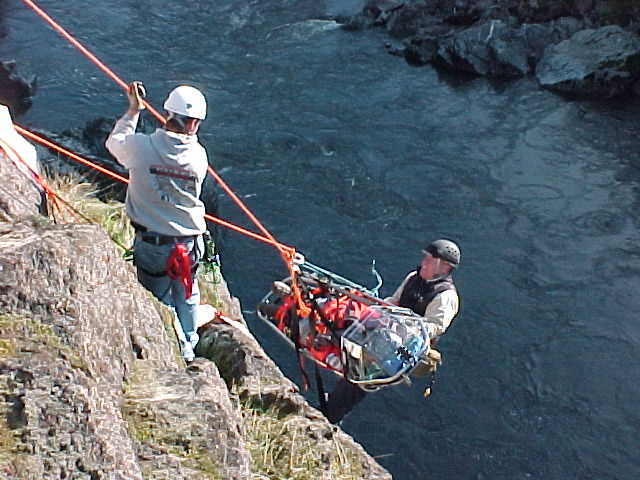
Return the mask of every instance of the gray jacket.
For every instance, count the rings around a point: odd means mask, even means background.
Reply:
[[[130,219],[151,231],[170,236],[185,236],[201,234],[207,229],[204,218],[205,208],[200,198],[201,188],[207,172],[208,161],[205,149],[198,142],[197,135],[185,135],[158,128],[151,136],[135,132],[139,116],[127,113],[116,122],[112,132],[106,142],[106,147],[129,172],[130,183],[127,190],[126,203],[127,213]]]

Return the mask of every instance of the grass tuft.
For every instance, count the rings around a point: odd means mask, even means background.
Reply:
[[[67,203],[80,214],[68,210],[63,204],[61,214],[53,213],[49,214],[62,221],[83,223],[87,221],[102,226],[107,232],[122,253],[128,250],[127,246],[132,245],[135,233],[126,214],[124,204],[115,200],[103,201],[98,198],[99,193],[95,186],[86,182],[81,182],[75,177],[59,175],[52,175],[47,181],[50,187]]]
[[[318,448],[318,440],[309,423],[304,417],[292,415],[281,418],[274,408],[262,409],[247,400],[239,400],[238,409],[244,420],[244,433],[251,460],[252,480],[259,480],[276,478],[280,480],[305,480],[325,477],[323,473],[333,480],[354,480],[363,478],[362,466],[358,461],[359,456],[352,452],[350,447],[333,436],[331,440],[330,455]],[[326,445],[323,450],[327,450]]]

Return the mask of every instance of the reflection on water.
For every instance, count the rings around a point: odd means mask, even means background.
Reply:
[[[368,285],[375,283],[368,270],[373,257],[387,282],[382,293],[389,293],[417,261],[422,243],[437,236],[449,236],[462,244],[462,264],[456,277],[462,297],[462,312],[440,344],[445,359],[431,398],[422,399],[422,384],[388,389],[369,396],[342,425],[398,478],[558,479],[577,478],[640,478],[639,402],[640,328],[637,321],[640,262],[638,230],[639,137],[638,102],[603,103],[568,101],[538,89],[530,78],[499,85],[485,81],[440,74],[428,68],[416,69],[385,53],[383,32],[344,32],[323,17],[340,9],[340,2],[222,1],[213,12],[210,2],[120,2],[116,10],[109,4],[71,1],[43,6],[126,80],[143,79],[155,106],[176,82],[189,81],[204,89],[212,106],[200,135],[220,173],[282,242],[296,246],[308,259]],[[11,33],[0,45],[0,54],[35,66],[41,87],[34,106],[22,122],[53,131],[81,125],[97,116],[117,116],[125,109],[125,99],[113,85],[31,14],[13,4],[6,21]],[[293,356],[250,313],[271,280],[286,275],[272,249],[227,233],[223,254],[225,276],[245,307],[250,324],[268,351],[293,379],[299,379]],[[222,215],[234,222],[247,223],[225,198]]]

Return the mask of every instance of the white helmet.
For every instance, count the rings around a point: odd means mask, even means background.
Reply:
[[[177,87],[171,91],[163,105],[164,109],[171,112],[188,117],[203,120],[205,119],[207,106],[204,95],[197,89],[190,86],[183,85]]]

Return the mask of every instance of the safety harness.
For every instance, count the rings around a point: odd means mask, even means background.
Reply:
[[[167,260],[166,269],[167,274],[171,280],[178,280],[183,286],[185,290],[185,295],[186,299],[190,299],[192,290],[193,283],[191,262],[188,250],[183,243],[176,243],[171,252]]]

